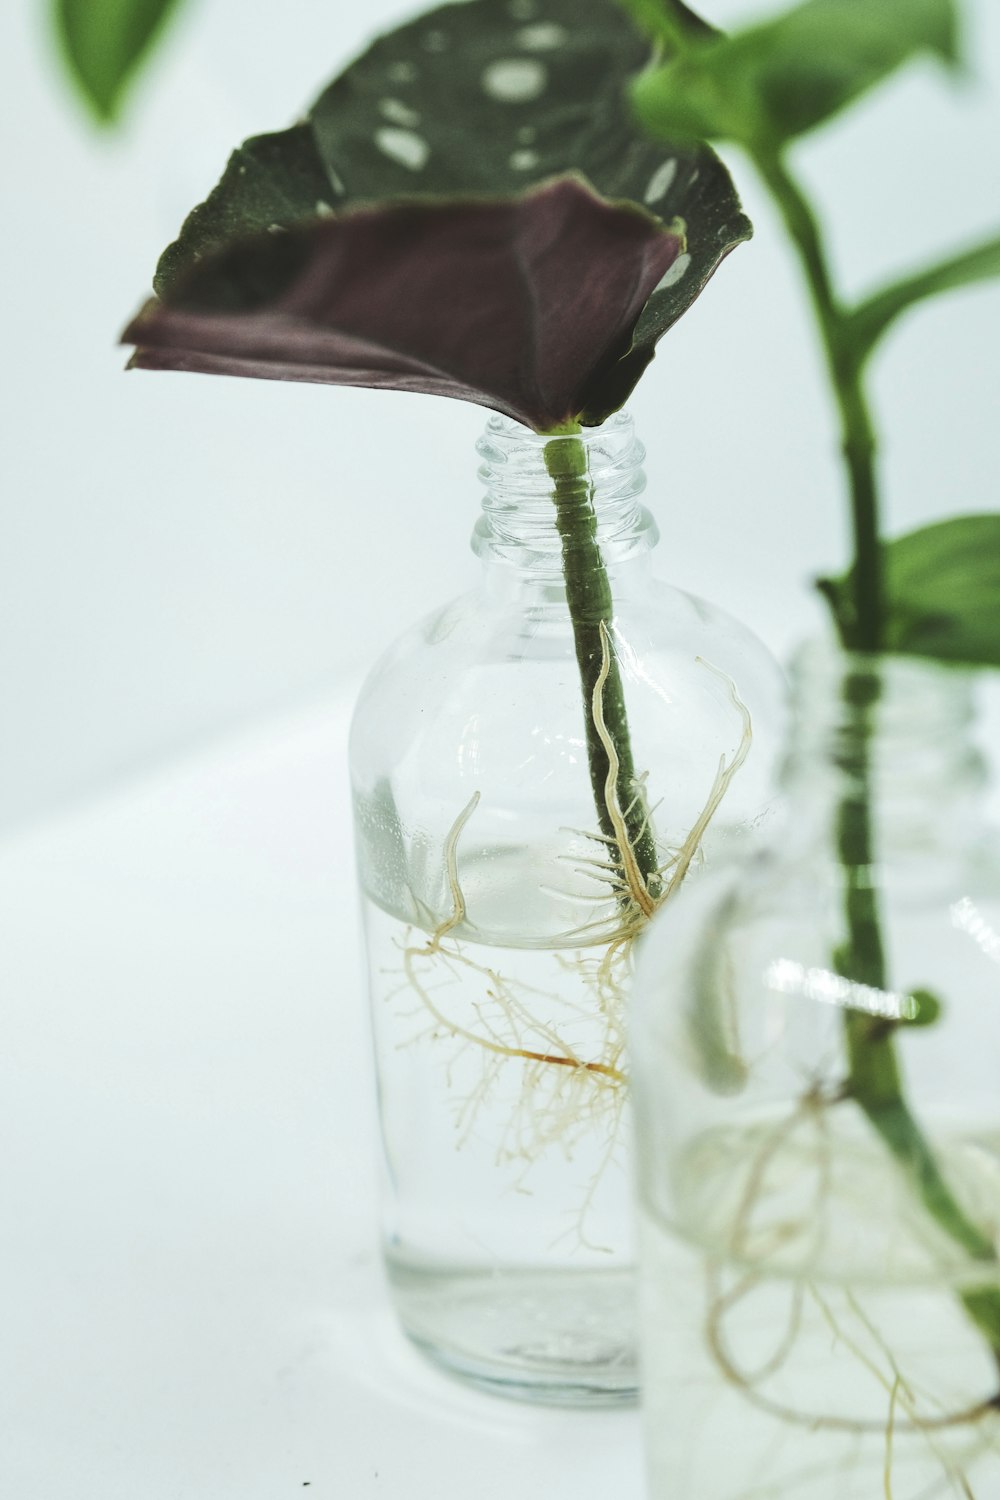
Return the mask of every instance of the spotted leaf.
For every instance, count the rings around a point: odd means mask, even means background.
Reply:
[[[217,188],[188,218],[178,239],[162,256],[154,285],[166,308],[196,297],[199,311],[242,316],[246,287],[253,281],[258,314],[268,289],[277,300],[285,294],[289,257],[338,242],[321,223],[375,204],[475,199],[511,200],[572,172],[605,199],[639,206],[664,225],[660,238],[675,244],[671,258],[634,313],[620,362],[596,361],[604,373],[600,393],[591,379],[585,416],[596,421],[622,403],[651,357],[657,340],[692,303],[726,254],[751,232],[727,173],[707,145],[653,143],[634,126],[624,98],[627,81],[648,60],[648,44],[612,0],[468,0],[437,9],[380,39],[324,91],[305,119],[288,131],[252,138],[234,153]],[[476,317],[484,343],[495,338],[510,312],[481,269]],[[347,379],[286,358],[270,360],[269,374],[295,379]],[[151,365],[153,327],[162,335],[166,324],[148,311],[140,325],[146,343],[137,363]],[[577,246],[560,247],[564,277],[587,277]],[[696,24],[679,0],[675,8],[685,27]],[[452,299],[446,294],[437,314],[453,316]],[[521,409],[533,409],[532,393],[524,392]],[[168,363],[166,347],[160,345],[156,363]],[[475,258],[475,245],[467,238],[463,253]],[[291,244],[281,244],[282,231],[295,232]]]

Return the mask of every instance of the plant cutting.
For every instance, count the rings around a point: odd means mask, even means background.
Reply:
[[[650,48],[621,10],[601,0],[477,0],[436,10],[380,39],[328,87],[298,126],[245,142],[159,263],[153,299],[125,331],[139,367],[449,394],[493,410],[479,448],[486,493],[473,544],[484,563],[483,586],[433,614],[389,649],[363,689],[352,732],[352,769],[386,1167],[386,1252],[392,1290],[407,1333],[437,1360],[476,1381],[542,1400],[609,1401],[635,1396],[630,1246],[620,1123],[627,1090],[623,1013],[636,936],[718,846],[744,832],[762,811],[762,768],[777,675],[762,646],[723,612],[654,581],[648,563],[656,528],[640,503],[642,450],[621,408],[664,335],[750,230],[726,171],[705,144],[654,144],[629,119],[623,90]],[[679,26],[702,25],[676,4]]]
[[[628,0],[628,8],[672,53],[631,87],[636,112],[650,131],[732,142],[750,159],[773,198],[802,266],[839,426],[854,545],[848,574],[821,582],[844,654],[835,664],[805,658],[799,673],[799,721],[787,771],[791,807],[822,841],[807,853],[794,833],[742,892],[714,893],[682,960],[674,948],[665,968],[697,1000],[685,1028],[700,1050],[704,1084],[743,1100],[748,1124],[743,1150],[721,1163],[731,1219],[714,1204],[700,1347],[729,1395],[739,1392],[757,1427],[725,1464],[689,1475],[702,1500],[728,1500],[777,1492],[777,1473],[801,1472],[802,1496],[833,1495],[831,1473],[871,1494],[878,1473],[887,1497],[992,1494],[997,1481],[1000,1344],[999,1194],[966,1169],[967,1139],[997,1125],[996,1100],[980,1099],[954,1037],[964,1024],[968,1048],[979,1044],[967,1006],[990,982],[949,934],[989,933],[993,857],[974,836],[963,801],[950,826],[936,823],[932,807],[975,792],[974,756],[962,739],[969,715],[967,683],[930,664],[1000,666],[995,603],[1000,576],[1000,515],[957,516],[887,543],[881,533],[874,424],[867,389],[869,364],[886,332],[919,301],[1000,274],[1000,235],[915,272],[851,307],[836,289],[818,219],[788,160],[794,143],[921,52],[958,68],[958,17],[950,0],[922,0],[876,7],[853,0],[814,0],[732,36],[686,30],[645,0]],[[740,1025],[803,1012],[803,1000],[842,1012],[835,1048],[828,1015],[808,1041],[789,1035],[782,1081],[733,1042]],[[847,1222],[885,1222],[858,1252],[832,1253]],[[778,1332],[767,1350],[748,1342],[747,1323],[764,1305],[769,1302]],[[837,1352],[826,1386],[804,1374],[822,1336]],[[955,1097],[927,1074],[935,1042],[954,1070]],[[927,1319],[928,1347],[906,1334],[906,1317]],[[647,1186],[662,1218],[679,1215],[658,1193],[649,1164]],[[896,1260],[911,1297],[891,1295]],[[931,1345],[940,1368],[937,1380],[926,1366]],[[830,1283],[850,1290],[835,1308]],[[791,895],[796,873],[811,895]]]

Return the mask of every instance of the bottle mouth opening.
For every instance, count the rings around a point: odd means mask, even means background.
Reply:
[[[547,497],[551,495],[553,484],[544,458],[551,445],[572,445],[583,448],[587,462],[587,474],[596,487],[605,486],[619,475],[630,475],[639,486],[632,491],[637,494],[645,484],[641,468],[646,450],[636,437],[631,416],[624,410],[614,414],[601,426],[581,429],[579,433],[548,435],[538,434],[507,416],[492,413],[476,446],[483,462],[478,475],[487,487],[509,487]]]
[[[587,464],[572,504],[593,510],[594,538],[606,553],[608,563],[648,550],[657,538],[650,515],[638,503],[646,483],[642,465],[646,452],[635,435],[631,417],[624,411],[615,414],[602,425],[573,434],[549,436],[534,433],[509,417],[492,414],[476,447],[482,461],[478,474],[484,489],[481,514],[473,538],[473,549],[479,556],[489,553],[511,562],[552,557],[557,568],[560,553],[573,544],[560,536],[554,502],[556,484],[545,456],[550,444],[571,443],[584,449]]]
[[[518,444],[527,444],[541,450],[550,442],[575,441],[590,446],[621,432],[631,432],[633,428],[632,419],[626,408],[610,415],[601,425],[580,428],[579,432],[547,434],[539,433],[510,417],[500,413],[490,413],[486,425],[486,433],[501,441],[506,438]]]

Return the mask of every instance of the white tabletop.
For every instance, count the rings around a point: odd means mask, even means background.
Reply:
[[[425,1365],[395,1330],[384,1296],[376,1246],[372,1092],[346,792],[347,696],[178,762],[0,844],[0,1491],[21,1500],[282,1500],[297,1496],[405,1500],[639,1499],[643,1492],[638,1421],[634,1412],[560,1412],[523,1406],[470,1391]]]

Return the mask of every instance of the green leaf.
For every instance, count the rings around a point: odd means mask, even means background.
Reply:
[[[708,146],[654,143],[633,123],[624,98],[627,81],[648,60],[648,44],[611,0],[548,0],[537,20],[532,0],[468,0],[441,7],[381,38],[325,90],[302,123],[288,131],[254,138],[235,151],[216,190],[188,217],[177,242],[162,255],[155,282],[157,294],[168,303],[197,265],[242,237],[292,228],[321,216],[385,201],[515,196],[569,172],[581,174],[606,200],[634,202],[685,236],[685,248],[646,303],[634,332],[633,362],[622,361],[618,391],[609,371],[605,400],[619,405],[652,355],[656,341],[693,302],[725,255],[751,232],[727,172]]]
[[[95,114],[104,122],[112,122],[119,113],[126,88],[161,33],[169,16],[177,7],[179,0],[55,0],[54,20],[67,65]]]
[[[685,5],[682,0],[617,0],[622,7],[632,18],[637,28],[645,35],[671,52],[682,49],[707,37],[718,35],[718,31]]]
[[[865,352],[870,351],[895,319],[925,298],[1000,276],[1000,235],[993,239],[883,289],[858,307],[851,315],[850,332],[857,348]]]
[[[883,649],[890,653],[912,654],[948,662],[991,667],[1000,666],[1000,514],[988,513],[948,519],[915,531],[884,544],[885,602]],[[819,586],[831,605],[845,641],[851,641],[853,574],[849,573],[839,578],[822,580]]]
[[[957,23],[954,0],[809,0],[775,19],[727,37],[718,36],[682,50],[673,60],[638,77],[631,93],[638,116],[652,133],[703,139],[728,139],[769,151],[824,122],[919,53],[931,53],[950,65],[958,62]]]
[[[944,1010],[943,1002],[936,993],[926,988],[916,988],[909,993],[910,1011],[904,1018],[905,1024],[919,1028],[931,1026],[939,1022]]]

